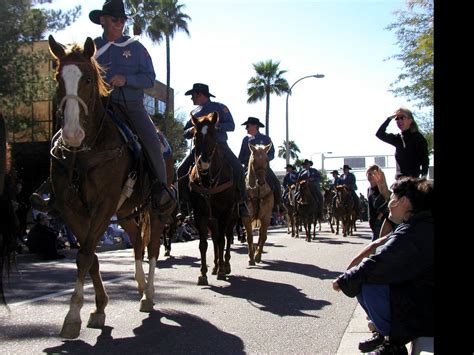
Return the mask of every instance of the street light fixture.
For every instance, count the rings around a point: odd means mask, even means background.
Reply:
[[[328,151],[326,152],[316,152],[311,154],[311,161],[313,157],[313,156],[317,154],[321,154],[321,172],[325,171],[324,170],[324,161],[326,156],[324,155],[327,154],[331,154],[334,152]]]
[[[288,100],[293,88],[297,83],[304,79],[312,77],[317,78],[323,78],[326,76],[323,74],[314,74],[316,75],[311,75],[305,76],[299,79],[295,82],[291,86],[287,94],[286,101],[286,140],[285,144],[286,156],[286,165],[290,164],[289,163],[290,158],[289,145],[289,130],[288,109]]]

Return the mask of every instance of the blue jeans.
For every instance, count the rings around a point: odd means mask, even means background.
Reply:
[[[359,303],[365,311],[379,333],[384,336],[388,336],[390,334],[391,326],[390,293],[390,289],[388,284],[363,284],[361,293],[357,297]]]

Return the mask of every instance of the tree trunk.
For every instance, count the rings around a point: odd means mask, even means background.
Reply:
[[[270,92],[266,92],[266,109],[265,126],[266,126],[265,129],[266,135],[269,136],[269,117],[270,99]]]
[[[167,129],[166,128],[166,121],[168,117],[169,113],[170,91],[170,40],[169,35],[166,35],[166,57],[167,55],[166,61],[167,68],[166,89],[166,97],[164,118],[163,125],[163,132],[166,136]]]

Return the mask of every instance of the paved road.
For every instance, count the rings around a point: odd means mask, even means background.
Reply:
[[[0,329],[1,353],[16,354],[62,353],[75,354],[129,353],[138,354],[335,354],[356,306],[356,301],[332,290],[331,281],[346,267],[352,256],[371,240],[367,222],[361,224],[353,237],[332,236],[326,223],[316,242],[307,243],[302,239],[293,239],[286,234],[286,229],[275,229],[270,231],[262,262],[256,266],[248,266],[247,247],[236,240],[232,248],[232,273],[226,281],[219,281],[209,274],[209,286],[197,286],[200,261],[197,241],[173,244],[172,257],[160,257],[156,278],[155,311],[149,314],[138,312],[138,295],[133,277],[133,260],[130,249],[101,252],[99,256],[102,274],[110,300],[106,310],[106,326],[103,330],[85,328],[89,313],[93,308],[93,291],[90,286],[86,289],[84,306],[81,313],[83,324],[80,336],[74,340],[65,340],[58,336],[67,310],[75,278],[75,261],[73,257],[53,262],[20,262],[7,287],[7,295],[11,311],[0,310]],[[207,253],[210,259],[213,249],[211,244]]]

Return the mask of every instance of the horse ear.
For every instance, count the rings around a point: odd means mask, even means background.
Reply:
[[[215,124],[218,122],[219,118],[219,117],[218,113],[214,111],[212,114],[212,117],[211,121],[214,125]]]
[[[86,41],[85,41],[83,54],[89,59],[94,56],[96,49],[96,47],[94,42],[91,37],[87,37]]]
[[[57,43],[52,35],[49,35],[48,40],[50,52],[56,59],[60,59],[65,56],[65,48],[61,44]]]
[[[270,150],[272,146],[272,142],[269,143],[269,144],[264,147],[265,153],[266,151],[267,155]]]
[[[256,154],[257,147],[256,149],[255,145],[248,143],[249,148],[252,153],[255,154]]]

